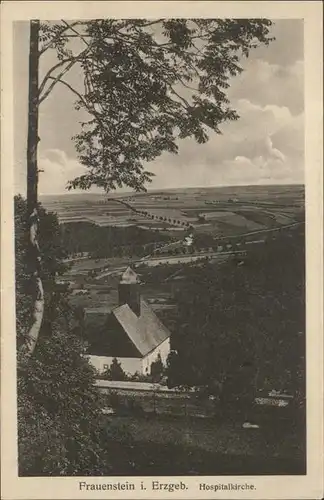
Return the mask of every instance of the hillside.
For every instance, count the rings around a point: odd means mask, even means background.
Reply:
[[[249,380],[253,379],[258,389],[271,390],[284,390],[296,394],[304,394],[305,372],[304,360],[305,346],[305,280],[304,227],[300,226],[277,236],[263,244],[251,248],[245,257],[239,259],[233,258],[220,265],[208,263],[200,267],[188,267],[184,272],[184,279],[178,281],[174,288],[174,296],[178,309],[168,321],[173,333],[171,338],[172,346],[179,354],[174,357],[171,367],[172,383],[196,383],[209,384],[213,379],[228,384],[228,391],[232,393],[240,392],[246,374]]]
[[[133,255],[142,256],[153,251],[157,246],[162,245],[170,241],[170,237],[163,233],[151,231],[146,231],[136,226],[126,227],[98,227],[96,224],[88,222],[75,222],[71,223],[61,223],[62,245],[66,250],[69,255],[80,253],[87,253],[91,258],[114,257],[119,257],[123,255]]]

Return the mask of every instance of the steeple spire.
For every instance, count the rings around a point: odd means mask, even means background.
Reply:
[[[127,284],[137,283],[139,282],[138,275],[129,267],[127,267],[127,268],[123,274],[122,274],[120,283]]]

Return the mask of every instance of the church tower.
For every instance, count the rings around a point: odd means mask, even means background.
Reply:
[[[118,287],[119,297],[119,305],[128,304],[134,313],[138,316],[140,316],[140,303],[139,282],[137,274],[129,267],[128,267],[122,276]]]

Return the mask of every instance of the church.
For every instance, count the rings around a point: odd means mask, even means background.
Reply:
[[[88,344],[88,359],[100,374],[109,368],[115,357],[120,363],[122,368],[127,375],[139,374],[146,375],[150,374],[151,364],[160,357],[165,366],[170,349],[170,332],[162,323],[151,308],[140,295],[138,276],[129,266],[122,276],[118,286],[118,306],[102,314],[101,323],[97,321],[98,316],[95,310],[87,309],[85,313],[85,331]]]

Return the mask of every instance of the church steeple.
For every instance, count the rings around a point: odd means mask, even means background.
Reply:
[[[138,286],[139,281],[138,276],[129,266],[122,276],[118,287],[119,295],[119,305],[128,304],[134,313],[138,316],[140,315],[140,295],[139,291]]]
[[[138,282],[138,275],[129,267],[127,267],[127,268],[123,274],[122,275],[120,283],[129,284],[139,283]]]

